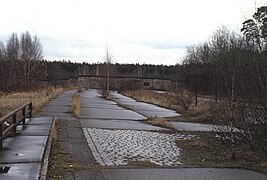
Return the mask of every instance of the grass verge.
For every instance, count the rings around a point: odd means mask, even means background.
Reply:
[[[41,88],[40,88],[23,92],[14,92],[6,94],[0,94],[0,117],[15,109],[19,107],[25,103],[31,101],[33,102],[33,113],[36,114],[40,112],[41,108],[45,105],[52,99],[56,97],[60,94],[67,90],[69,88],[63,87],[46,86]]]
[[[74,94],[72,100],[71,105],[69,111],[71,113],[76,117],[80,117],[81,110],[79,98],[79,94],[78,92]]]
[[[64,179],[66,179],[67,173],[86,169],[87,168],[83,166],[79,164],[78,164],[70,159],[70,157],[69,153],[65,152],[65,150],[61,147],[58,135],[59,135],[60,131],[58,126],[58,122],[56,122],[55,127],[55,131],[53,135],[50,157],[49,162],[49,166],[47,180]]]
[[[213,133],[198,133],[198,138],[182,141],[176,141],[177,145],[182,149],[181,154],[181,162],[186,165],[197,167],[212,167],[219,168],[217,167],[242,168],[249,169],[261,172],[267,174],[267,160],[258,154],[254,152],[245,145],[240,143],[234,150],[236,155],[235,159],[232,158],[232,151],[229,145],[222,143],[218,137],[217,139]]]
[[[168,121],[166,118],[148,118],[145,122],[152,125],[161,127],[171,129],[175,129]]]

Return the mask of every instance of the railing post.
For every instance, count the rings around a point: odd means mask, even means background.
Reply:
[[[26,110],[26,105],[22,110],[22,118],[23,116],[22,124],[25,125],[25,121],[26,117],[25,118]]]
[[[30,102],[29,107],[29,112],[30,110],[29,115],[31,119],[32,116],[32,102]]]
[[[13,124],[15,124],[15,126],[13,128],[13,133],[15,136],[16,132],[16,128],[17,128],[16,124],[17,122],[16,117],[16,113],[14,113],[13,116],[12,120],[13,118]]]
[[[3,133],[3,125],[1,122],[0,127],[0,149],[2,152],[3,148],[3,138],[4,140]]]

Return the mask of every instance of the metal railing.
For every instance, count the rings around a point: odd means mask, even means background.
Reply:
[[[8,136],[11,132],[14,136],[15,135],[17,130],[17,126],[20,124],[25,124],[26,118],[31,117],[32,117],[32,102],[29,102],[11,112],[0,118],[0,151],[4,150],[3,149],[3,142],[4,138]]]

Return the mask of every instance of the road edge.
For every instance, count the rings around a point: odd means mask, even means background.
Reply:
[[[43,159],[42,161],[40,173],[39,180],[46,180],[48,170],[49,160],[51,150],[52,142],[53,137],[55,128],[55,123],[57,119],[57,117],[53,117],[52,125],[51,126],[49,132],[48,138],[46,144],[45,151],[44,149]]]

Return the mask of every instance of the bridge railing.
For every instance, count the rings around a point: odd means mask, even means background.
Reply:
[[[27,102],[25,104],[9,113],[2,117],[0,117],[0,151],[3,150],[3,142],[4,138],[11,134],[15,135],[17,130],[17,126],[20,124],[25,124],[26,118],[31,117],[32,117],[32,102]]]

